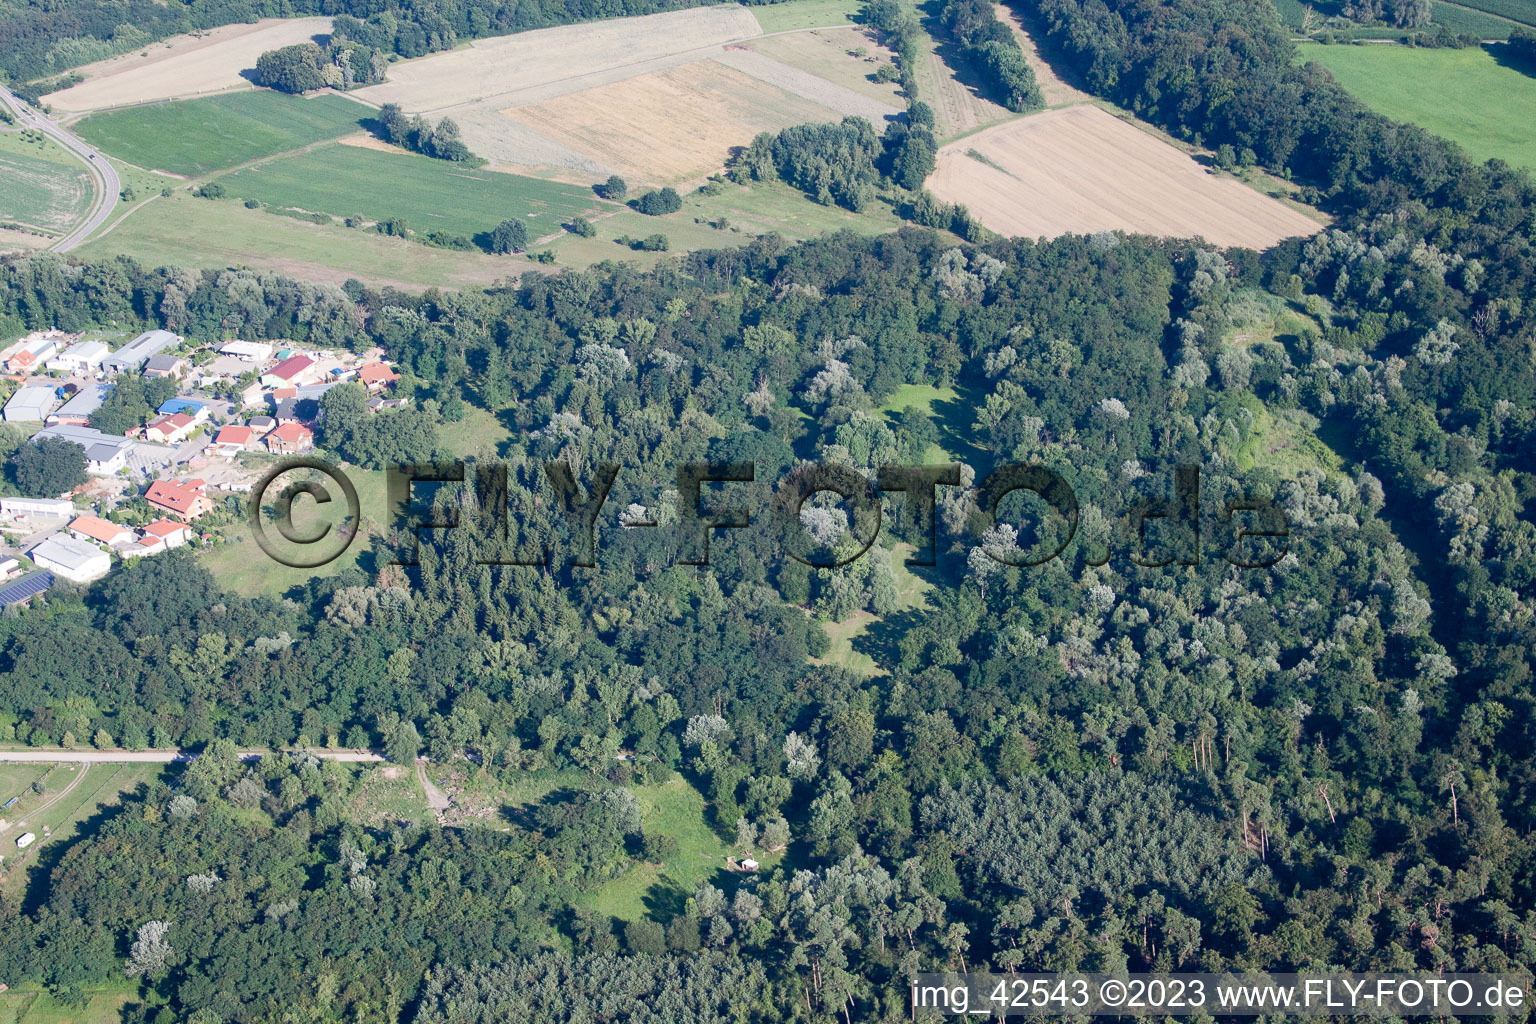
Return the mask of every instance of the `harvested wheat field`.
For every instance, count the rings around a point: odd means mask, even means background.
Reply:
[[[239,72],[253,68],[261,52],[298,43],[330,33],[331,19],[324,16],[294,19],[264,19],[256,23],[224,26],[195,36],[182,36],[80,68],[87,81],[44,97],[47,104],[60,111],[80,112],[208,93],[249,85]]]
[[[696,51],[759,35],[761,30],[747,8],[734,6],[699,8],[616,20],[563,26],[474,41],[470,46],[392,65],[386,82],[357,91],[357,95],[370,103],[397,103],[410,113],[431,113],[492,99],[500,100],[502,106],[548,99],[699,58]]]
[[[717,62],[842,114],[863,117],[881,130],[886,119],[900,116],[904,112],[902,107],[870,96],[762,54],[739,47],[730,47],[714,58]]]
[[[848,27],[795,32],[761,37],[744,44],[747,49],[865,95],[884,104],[904,109],[905,103],[895,83],[877,83],[870,79],[881,65],[894,63],[892,52],[874,41],[864,28]],[[864,57],[856,55],[859,50],[864,50]]]
[[[508,109],[503,113],[551,139],[623,173],[654,184],[674,184],[701,179],[722,169],[733,147],[746,145],[758,132],[778,130],[798,123],[838,121],[838,112],[708,59],[640,76],[547,101]]]
[[[1201,236],[1214,244],[1265,248],[1284,238],[1315,234],[1322,226],[1305,215],[1234,180],[1213,176],[1176,148],[1090,104],[1050,110],[998,126],[942,148],[927,189],[946,201],[964,203],[988,228],[1008,235],[1034,237],[1117,229],[1170,237]]]

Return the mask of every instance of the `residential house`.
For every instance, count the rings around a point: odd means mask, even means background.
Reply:
[[[102,366],[110,373],[117,374],[138,371],[153,356],[177,347],[183,342],[182,337],[163,330],[155,330],[143,333],[105,359]]]
[[[95,545],[68,535],[56,535],[45,540],[28,552],[29,557],[40,568],[46,569],[74,583],[86,583],[106,575],[112,566],[110,556]]]
[[[184,413],[176,413],[156,420],[145,427],[145,439],[164,444],[174,444],[186,439],[198,427],[198,422],[191,416]]]
[[[72,336],[56,329],[28,335],[10,354],[6,362],[6,369],[12,373],[29,373],[38,371],[47,360],[56,354],[61,344],[68,342]]]
[[[144,364],[143,375],[149,378],[171,378],[180,379],[185,376],[190,368],[190,363],[186,359],[167,353],[160,353],[150,357]]]
[[[220,428],[214,439],[209,454],[232,458],[249,448],[254,435],[252,427],[230,425]]]
[[[278,425],[274,417],[263,415],[257,415],[249,418],[248,423],[256,437],[263,437]]]
[[[381,362],[372,362],[359,367],[356,372],[356,379],[363,384],[370,394],[376,394],[399,379],[400,375]]]
[[[82,515],[69,524],[68,532],[79,539],[96,541],[114,548],[125,544],[137,542],[133,532],[127,528],[92,515]]]
[[[387,399],[375,397],[368,400],[368,408],[375,413],[386,410],[405,408],[411,405],[413,399],[407,398],[395,398]]]
[[[278,454],[298,454],[310,451],[313,447],[313,432],[301,424],[294,422],[287,422],[278,426],[265,436],[263,442],[269,451]]]
[[[65,372],[71,374],[89,374],[97,372],[111,350],[105,342],[98,340],[79,341],[58,353],[44,364],[47,369]]]
[[[308,356],[300,354],[288,357],[262,374],[260,380],[264,385],[274,388],[299,385],[311,382],[316,371],[316,362]]]
[[[162,416],[172,415],[180,413],[190,416],[198,422],[206,421],[210,415],[208,404],[202,401],[183,396],[177,396],[162,403],[157,410],[157,415]]]
[[[36,437],[63,437],[81,446],[86,452],[88,473],[101,476],[113,475],[126,465],[128,456],[133,448],[133,442],[121,436],[107,434],[90,427],[61,424],[48,427],[38,433]]]
[[[188,521],[194,520],[212,509],[212,501],[207,497],[205,482],[199,478],[186,481],[173,481],[157,480],[152,483],[144,495],[147,501],[157,508]]]
[[[44,422],[58,400],[55,387],[38,385],[20,387],[6,403],[3,410],[3,417],[6,422]]]
[[[19,572],[20,568],[20,562],[15,558],[0,559],[0,581],[9,580]]]
[[[90,415],[100,407],[113,387],[105,382],[88,381],[71,398],[47,417],[46,423],[50,426],[61,425],[88,426]]]
[[[139,554],[155,554],[183,546],[192,536],[192,529],[185,524],[174,522],[168,519],[160,519],[144,528],[142,537],[136,546],[140,549]]]
[[[239,392],[239,398],[242,405],[247,406],[254,406],[260,402],[264,391],[264,386],[257,380],[248,385]]]

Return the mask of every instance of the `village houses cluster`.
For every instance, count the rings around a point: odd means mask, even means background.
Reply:
[[[246,491],[260,467],[243,465],[242,454],[297,455],[313,448],[321,395],[338,384],[351,380],[365,387],[373,412],[409,403],[389,393],[399,377],[377,350],[362,354],[302,350],[279,343],[235,340],[197,346],[166,330],[146,331],[116,349],[97,337],[50,330],[35,332],[0,349],[6,382],[16,385],[0,411],[4,422],[39,428],[32,438],[59,437],[83,448],[89,482],[68,496],[0,498],[0,536],[16,557],[0,549],[0,609],[30,601],[60,578],[82,584],[111,572],[114,554],[125,560],[172,550],[197,537],[195,522],[215,507],[218,491]],[[160,404],[148,421],[119,435],[92,427],[92,415],[108,400],[117,380],[135,374],[147,380],[166,377],[176,382],[177,394]],[[136,528],[107,519],[114,505],[140,495],[160,518]],[[92,486],[116,480],[117,487]]]

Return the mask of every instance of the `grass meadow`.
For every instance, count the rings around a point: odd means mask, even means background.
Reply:
[[[1425,49],[1386,44],[1335,46],[1305,44],[1299,48],[1303,58],[1323,64],[1348,91],[1372,108],[1389,117],[1414,124],[1461,145],[1477,161],[1498,157],[1519,166],[1536,169],[1536,135],[1530,128],[1536,121],[1536,79],[1501,64],[1485,49]]]
[[[633,790],[640,803],[644,831],[667,834],[678,840],[678,853],[662,864],[643,863],[603,886],[595,895],[593,906],[598,912],[626,922],[649,917],[663,922],[682,909],[683,902],[706,880],[729,893],[735,889],[732,880],[740,877],[725,870],[726,854],[744,855],[725,842],[706,822],[704,797],[680,776],[662,784],[647,785]],[[776,864],[783,854],[756,854],[765,865]]]
[[[405,152],[388,152],[340,144],[320,147],[236,171],[218,179],[230,195],[271,205],[345,217],[356,214],[370,220],[401,218],[415,231],[441,230],[468,237],[490,231],[505,218],[528,218],[531,236],[556,230],[573,216],[595,210],[600,204],[588,187],[471,168]]]
[[[189,177],[196,177],[359,131],[373,112],[368,106],[331,94],[305,99],[268,90],[255,90],[197,99],[126,108],[89,115],[75,126],[76,132],[109,155],[139,167]]]

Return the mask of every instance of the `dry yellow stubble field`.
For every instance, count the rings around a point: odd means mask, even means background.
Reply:
[[[210,93],[249,85],[240,72],[253,68],[261,53],[330,33],[331,19],[324,16],[294,19],[265,19],[253,24],[229,25],[197,35],[178,36],[171,40],[148,44],[144,48],[77,69],[88,80],[45,97],[45,102],[54,109],[73,113]]]
[[[539,103],[511,108],[503,112],[543,135],[620,171],[655,184],[674,184],[703,178],[722,169],[732,147],[746,145],[758,132],[778,130],[798,123],[839,121],[840,113],[708,59],[639,76]]]
[[[758,24],[746,8],[733,6],[689,9],[639,17],[562,26],[479,40],[467,46],[391,66],[386,82],[357,91],[357,96],[371,103],[397,103],[410,113],[431,113],[498,98],[503,106],[546,99],[694,59],[688,53],[761,34]]]
[[[1299,211],[1231,179],[1214,176],[1175,147],[1093,105],[1083,104],[1051,110],[1002,124],[943,147],[927,189],[946,201],[964,203],[988,228],[1004,234],[1033,237],[1116,229],[1172,237],[1201,236],[1215,244],[1266,248],[1283,238],[1315,234],[1322,226]]]

